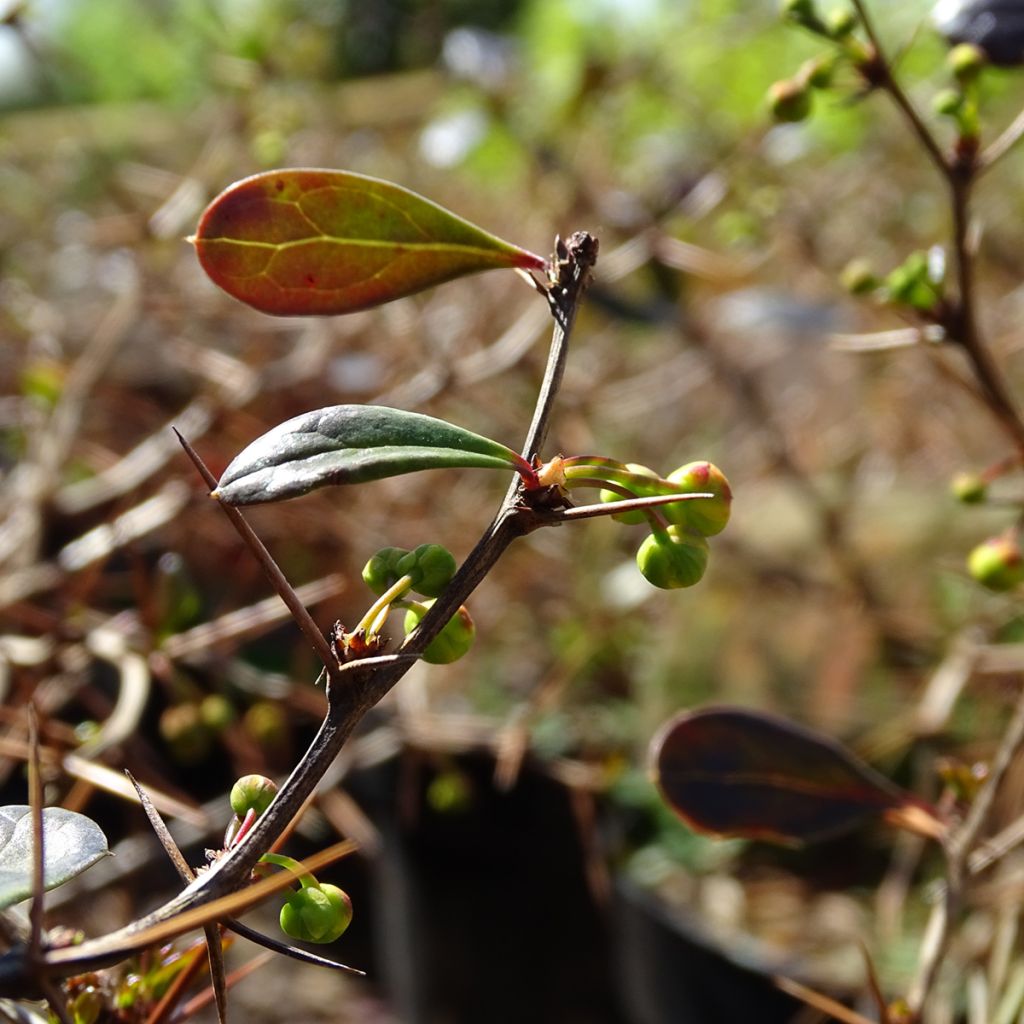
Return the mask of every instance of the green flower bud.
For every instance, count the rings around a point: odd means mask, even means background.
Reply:
[[[637,565],[644,577],[655,586],[664,589],[677,589],[691,586],[699,582],[707,567],[709,548],[706,539],[701,535],[672,526],[665,532],[660,532],[648,536],[641,545],[636,556]]]
[[[246,712],[243,719],[243,725],[247,733],[264,748],[270,749],[280,747],[286,743],[288,735],[288,726],[286,717],[280,705],[270,701],[259,701],[251,706]]]
[[[457,660],[466,654],[472,645],[475,637],[475,623],[465,606],[461,606],[425,650],[422,659],[432,664],[448,664]],[[406,636],[415,629],[434,602],[430,600],[420,606],[408,609],[404,622],[404,629]]]
[[[972,550],[968,556],[967,564],[969,573],[975,580],[990,590],[1001,592],[1012,589],[1024,581],[1024,558],[1017,537],[1003,534],[986,540]]]
[[[95,1024],[105,1007],[105,1001],[101,992],[94,985],[89,985],[72,998],[68,1004],[74,1024]]]
[[[429,784],[426,794],[426,800],[432,809],[441,814],[451,814],[465,812],[472,804],[472,788],[465,776],[456,771],[446,771],[437,775]]]
[[[928,254],[918,251],[910,254],[903,264],[889,273],[885,280],[885,286],[890,302],[906,305],[921,311],[931,311],[940,299],[939,285],[930,277],[928,262]]]
[[[829,12],[825,20],[826,28],[829,36],[835,40],[842,40],[851,34],[858,24],[857,14],[850,8],[838,8]]]
[[[456,563],[452,554],[443,546],[436,544],[423,544],[400,559],[397,564],[398,576],[409,575],[413,580],[412,589],[425,596],[435,598],[439,596],[447,586],[456,570]]]
[[[611,518],[620,523],[635,525],[646,521],[646,514],[639,509],[625,512],[614,514]],[[633,474],[658,480],[658,475],[652,470],[644,465],[629,463],[626,468]],[[612,490],[602,489],[599,495],[599,500],[603,503],[612,503],[625,500],[623,496]],[[628,487],[635,491],[637,497],[646,497],[658,492],[654,489],[648,489],[632,482]]]
[[[398,562],[409,553],[407,549],[395,547],[386,547],[381,549],[369,559],[362,571],[362,578],[372,591],[379,596],[385,593],[403,574],[397,571]]]
[[[933,98],[932,103],[933,110],[938,116],[957,117],[963,105],[964,97],[960,91],[954,88],[946,88],[937,93]]]
[[[203,699],[199,707],[201,721],[214,733],[222,732],[235,721],[235,708],[227,698],[219,694],[210,694]]]
[[[250,774],[238,779],[233,786],[230,793],[230,803],[232,810],[239,819],[243,819],[251,808],[257,816],[261,815],[269,806],[277,792],[278,787],[271,779],[257,774]]]
[[[835,67],[835,62],[832,56],[828,55],[811,59],[805,62],[800,68],[797,75],[798,80],[815,89],[826,89],[831,86]]]
[[[782,0],[780,7],[781,13],[783,17],[807,29],[820,34],[826,34],[826,27],[818,15],[813,0]]]
[[[708,461],[698,461],[681,466],[670,474],[667,479],[679,494],[710,493],[716,497],[705,499],[694,499],[664,506],[662,510],[666,519],[675,524],[684,526],[705,536],[714,536],[724,529],[730,518],[732,495],[728,480],[718,467]]]
[[[957,473],[951,482],[951,491],[958,500],[966,504],[975,504],[983,502],[987,495],[987,483],[979,474],[968,472]]]
[[[300,940],[321,944],[333,942],[343,934],[351,922],[353,914],[351,902],[347,894],[336,886],[328,884],[319,884],[305,887],[291,895],[281,909],[279,919],[280,927],[287,935]]]
[[[768,99],[769,109],[776,120],[782,122],[798,122],[804,120],[810,114],[812,106],[812,92],[805,82],[793,79],[777,81],[769,88]]]
[[[862,259],[854,259],[846,265],[840,275],[840,281],[843,287],[852,295],[861,295],[868,294],[879,286],[879,282],[870,263]]]
[[[780,7],[780,11],[783,16],[796,20],[800,20],[812,17],[817,17],[813,0],[782,0]]]
[[[202,719],[198,704],[187,702],[177,705],[167,707],[160,716],[159,727],[161,735],[170,748],[176,759],[183,763],[195,763],[202,760],[209,752],[212,744],[212,735]]]
[[[984,52],[978,47],[970,43],[961,43],[950,50],[947,56],[947,67],[960,84],[968,84],[976,79],[986,64],[986,57]]]

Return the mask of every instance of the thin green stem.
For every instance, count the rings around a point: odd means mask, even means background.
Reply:
[[[401,577],[390,587],[371,605],[355,628],[356,632],[362,628],[369,636],[377,631],[376,623],[379,618],[386,617],[387,610],[392,603],[403,596],[413,585],[413,577],[407,574]]]

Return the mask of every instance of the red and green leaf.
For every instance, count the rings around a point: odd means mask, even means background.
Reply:
[[[461,276],[495,268],[546,269],[546,260],[496,237],[421,196],[395,184],[346,171],[287,168],[255,175],[231,185],[206,208],[193,239],[199,259],[209,277],[228,293],[262,311],[273,315],[325,315],[346,313],[378,305]]]
[[[731,708],[711,708],[679,715],[665,725],[651,743],[653,776],[667,804],[696,830],[717,834],[787,843],[810,842],[838,834],[879,815],[900,826],[936,838],[943,833],[943,825],[921,801],[896,787],[835,741],[786,721],[763,713]]]
[[[359,483],[427,469],[468,467],[507,470],[514,469],[529,476],[534,473],[519,455],[500,443],[438,419],[421,414],[379,406],[340,405],[305,413],[277,426],[246,447],[226,468],[213,495],[229,505],[245,505],[290,499],[324,485]]]

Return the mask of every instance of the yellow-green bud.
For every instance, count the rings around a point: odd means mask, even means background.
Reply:
[[[615,514],[611,517],[618,522],[633,525],[646,521],[646,514],[640,509]],[[629,463],[626,468],[634,475],[642,476],[657,480],[658,476],[652,469],[640,464]],[[599,498],[602,503],[612,503],[625,500],[623,496],[614,491],[607,489],[601,489]],[[655,489],[649,489],[635,483],[625,485],[636,493],[636,497],[645,497],[657,493]]]
[[[256,774],[250,774],[237,780],[231,790],[229,799],[232,810],[239,819],[243,819],[251,808],[258,817],[268,808],[277,792],[277,786],[270,778]]]
[[[93,985],[89,985],[74,996],[68,1003],[74,1024],[96,1024],[107,1003],[101,991]]]
[[[236,716],[234,707],[226,697],[220,694],[210,694],[204,698],[200,704],[200,718],[207,728],[216,733],[222,732],[235,721]]]
[[[862,259],[853,259],[846,265],[840,275],[841,284],[850,294],[857,295],[867,294],[879,287],[879,282],[870,263]]]
[[[676,492],[684,494],[711,493],[713,498],[696,498],[662,506],[663,515],[672,523],[684,526],[705,536],[712,536],[721,532],[730,520],[732,493],[726,477],[718,467],[708,461],[697,461],[679,467],[666,478]]]
[[[773,117],[780,122],[798,122],[804,120],[810,114],[812,106],[812,94],[810,89],[803,81],[795,80],[778,80],[769,88],[768,103]]]
[[[423,660],[432,664],[448,664],[457,660],[466,654],[472,645],[475,637],[475,623],[465,606],[461,606],[440,632],[431,642],[423,653]],[[434,602],[428,601],[419,606],[408,609],[404,622],[404,629],[406,636],[415,629]]]
[[[285,714],[279,705],[270,701],[258,701],[247,710],[243,718],[243,725],[247,733],[264,748],[275,748],[285,743],[288,735],[288,728]]]
[[[962,472],[955,475],[951,483],[951,491],[958,500],[966,504],[975,504],[983,502],[987,495],[987,482],[978,473]]]
[[[838,8],[829,12],[825,20],[827,30],[830,37],[836,40],[842,40],[851,34],[858,24],[857,14],[850,8]]]
[[[637,567],[649,582],[662,589],[677,589],[695,585],[703,576],[707,565],[709,548],[706,539],[701,535],[672,526],[664,533],[660,532],[647,536],[636,554]]]
[[[986,63],[985,53],[978,47],[970,43],[962,43],[952,47],[947,56],[947,67],[960,84],[967,84],[975,80],[983,69]]]
[[[998,592],[1007,591],[1014,588],[1024,581],[1024,555],[1015,536],[1001,535],[986,540],[972,550],[968,556],[967,564],[970,575],[978,582],[989,589]]]
[[[964,96],[959,90],[952,88],[946,88],[937,93],[932,99],[932,107],[937,116],[954,117],[958,115],[963,104]]]
[[[292,894],[282,907],[279,918],[280,927],[287,935],[300,940],[321,944],[333,942],[343,934],[351,922],[353,914],[351,902],[347,894],[336,886],[327,883],[307,886]]]
[[[159,731],[177,759],[184,763],[195,763],[203,759],[210,751],[212,740],[210,731],[202,720],[199,706],[191,701],[177,705],[167,707],[160,716]]]

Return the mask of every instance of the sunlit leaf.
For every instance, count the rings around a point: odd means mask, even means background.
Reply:
[[[232,185],[209,205],[201,219],[194,241],[201,265],[214,282],[233,296],[265,312],[277,315],[340,314],[368,308],[464,275],[495,268],[545,269],[544,259],[492,235],[417,194],[391,183],[345,171],[309,169],[284,169],[255,175]]]
[[[935,838],[943,828],[923,803],[891,784],[836,742],[786,721],[762,713],[733,708],[712,708],[679,715],[667,723],[652,742],[652,770],[665,801],[695,829],[724,835],[791,843],[822,839],[854,827],[872,817],[883,816],[895,824]]]
[[[47,890],[57,887],[83,871],[108,853],[107,841],[101,829],[88,817],[60,808],[43,808],[44,850],[44,885]],[[33,825],[30,807],[23,805],[0,806],[0,910],[32,896]]]
[[[244,505],[288,499],[325,485],[364,482],[426,469],[468,467],[509,470],[523,463],[519,456],[506,446],[433,417],[385,407],[358,405],[340,405],[302,414],[274,428],[249,445],[228,465],[213,496],[230,505]]]

